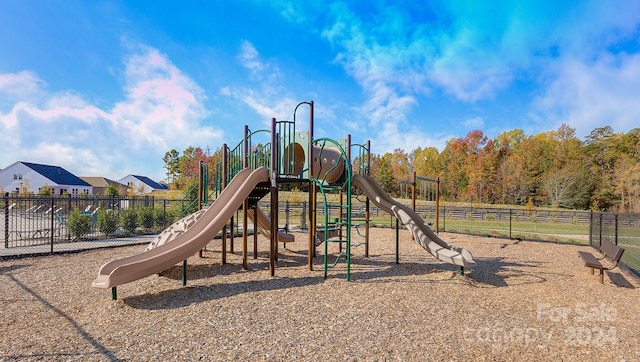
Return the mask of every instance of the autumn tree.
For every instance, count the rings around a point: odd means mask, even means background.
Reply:
[[[615,192],[612,181],[614,167],[616,158],[613,146],[612,148],[614,135],[613,130],[610,126],[595,128],[586,138],[586,143],[585,152],[590,156],[592,173],[594,177],[594,190],[591,196],[591,207],[596,210],[606,210],[615,204]]]
[[[495,203],[510,204],[514,204],[525,195],[522,186],[522,163],[520,157],[516,152],[525,138],[524,132],[520,129],[516,129],[503,132],[495,137],[492,142],[493,150],[493,161],[496,165],[493,186],[492,184]]]
[[[636,128],[625,134],[616,134],[611,138],[613,151],[615,160],[611,174],[611,182],[615,199],[615,206],[621,211],[625,211],[640,210],[640,203],[638,197],[640,194],[639,176],[640,166],[640,129]]]
[[[490,186],[493,182],[495,171],[495,165],[493,161],[493,145],[483,133],[481,130],[475,130],[468,133],[464,140],[466,146],[465,167],[468,177],[468,186],[465,192],[468,199],[480,202],[490,202]]]
[[[545,173],[543,177],[543,185],[548,201],[551,206],[568,208],[586,208],[589,204],[589,199],[588,195],[591,189],[590,174],[588,168],[585,167],[586,161],[581,151],[583,147],[582,143],[575,135],[575,130],[564,123],[555,131],[546,132],[552,153],[552,166]]]
[[[463,139],[459,138],[448,141],[440,156],[444,171],[443,177],[441,183],[441,193],[445,200],[456,201],[460,201],[463,193],[466,189],[468,185],[468,175],[465,169],[465,157],[466,151]]]
[[[440,157],[438,149],[432,146],[423,148],[419,147],[414,150],[410,153],[410,159],[413,160],[413,168],[418,176],[433,177],[431,178],[439,177],[442,169],[440,166]]]
[[[393,178],[398,182],[402,180],[409,180],[412,176],[413,170],[413,166],[411,162],[409,162],[409,155],[401,149],[395,149],[391,156],[391,169],[393,174]]]
[[[391,194],[396,195],[397,191],[397,181],[394,176],[392,168],[392,161],[393,157],[392,154],[387,152],[383,155],[375,158],[374,163],[375,167],[372,167],[372,171],[371,175],[375,178],[385,191]]]

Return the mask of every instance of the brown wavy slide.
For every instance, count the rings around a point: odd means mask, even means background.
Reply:
[[[382,189],[382,188],[371,176],[355,175],[353,178],[353,184],[363,191],[369,199],[380,208],[396,217],[408,230],[412,232],[417,242],[426,250],[435,257],[444,262],[470,269],[475,267],[476,263],[473,259],[471,253],[466,249],[454,247],[443,240],[429,228],[422,218],[409,207],[398,202]]]
[[[206,211],[189,227],[172,241],[135,255],[111,261],[103,265],[100,269],[97,277],[92,283],[92,287],[103,288],[110,288],[137,280],[153,274],[159,273],[187,259],[205,247],[218,233],[259,183],[268,181],[268,171],[264,166],[253,171],[245,169],[239,172]]]

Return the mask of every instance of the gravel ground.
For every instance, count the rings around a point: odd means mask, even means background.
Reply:
[[[269,277],[266,239],[260,239],[258,259],[249,258],[249,271],[241,270],[240,241],[236,238],[235,253],[228,253],[228,265],[222,265],[218,241],[211,244],[202,259],[196,255],[188,260],[188,287],[181,287],[181,264],[158,276],[154,275],[117,288],[119,300],[110,301],[110,291],[90,287],[101,265],[110,260],[141,252],[145,245],[0,261],[0,297],[2,301],[0,335],[0,360],[15,361],[48,360],[61,361],[232,360],[252,361],[327,360],[352,361],[509,361],[513,360],[640,361],[640,329],[637,324],[640,313],[640,282],[635,276],[618,268],[606,274],[604,285],[583,266],[576,251],[592,249],[582,246],[509,240],[440,233],[445,240],[471,251],[479,267],[461,277],[456,267],[439,262],[412,240],[407,230],[400,231],[400,264],[395,264],[395,230],[373,228],[369,258],[365,258],[363,247],[353,249],[351,283],[345,280],[345,263],[338,264],[325,281],[319,256],[312,272],[306,266],[306,234],[296,234],[297,242],[282,246],[275,277]]]

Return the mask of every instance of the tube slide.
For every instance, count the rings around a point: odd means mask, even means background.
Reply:
[[[391,198],[373,178],[369,176],[355,175],[353,178],[353,184],[362,190],[366,195],[370,199],[379,207],[385,211],[392,214],[413,233],[416,241],[426,250],[441,261],[466,268],[474,268],[476,264],[468,250],[461,248],[457,248],[447,243],[432,231],[422,218],[409,207],[398,202]]]
[[[271,239],[270,238],[271,221],[269,217],[256,205],[255,209],[257,216],[257,227],[261,234],[267,238]],[[278,242],[289,243],[295,241],[295,236],[287,233],[279,229],[278,234]],[[250,208],[247,212],[248,218],[255,222],[254,215],[254,209]]]
[[[259,183],[268,181],[268,171],[264,166],[253,171],[249,169],[244,169],[238,173],[207,210],[202,213],[193,224],[181,233],[172,241],[135,255],[111,261],[105,264],[100,268],[98,276],[92,283],[92,287],[109,288],[134,281],[153,274],[159,273],[188,258],[196,253],[207,245],[223,227]]]
[[[332,182],[338,180],[342,175],[344,171],[344,161],[339,150],[334,147],[321,147],[313,144],[312,150],[314,177],[317,179],[322,179],[328,182]],[[300,175],[306,163],[306,156],[304,147],[299,143],[293,143],[284,148],[283,162],[290,167],[293,175],[296,176]]]

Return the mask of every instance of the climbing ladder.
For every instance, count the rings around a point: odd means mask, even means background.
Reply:
[[[351,143],[351,138],[349,134],[348,138],[349,150],[350,151],[349,158],[352,159],[352,174],[369,175],[371,166],[371,145],[369,140],[363,144],[357,144]],[[364,241],[351,246],[356,247],[363,245],[364,243],[365,249],[365,257],[369,257],[370,224],[370,202],[369,198],[365,196],[364,204],[365,203],[364,213],[360,217],[363,221],[359,223],[357,222],[353,225],[358,235],[364,239]],[[355,197],[357,200],[360,195],[356,194]],[[351,158],[354,154],[356,155],[354,159]],[[364,225],[364,231],[360,229]],[[352,152],[355,147],[356,152]]]
[[[322,152],[328,146],[340,150],[340,156],[343,162],[344,168],[342,176],[337,181],[327,182],[326,175],[330,174],[333,168],[338,167],[338,163],[326,165],[321,162],[318,163],[320,167],[328,168],[328,170],[314,170],[314,173],[325,176],[321,178],[312,178],[312,182],[314,182],[322,197],[324,216],[324,223],[323,228],[319,234],[322,237],[324,245],[324,277],[326,278],[328,274],[328,270],[337,266],[341,259],[344,258],[347,270],[345,279],[350,280],[351,262],[351,183],[352,177],[349,159],[343,147],[337,141],[327,138],[320,138],[312,142],[321,150],[317,156],[322,161]],[[339,252],[334,261],[329,263],[329,245],[339,243]],[[340,197],[340,201],[336,203],[328,202],[328,196],[339,192],[347,198]],[[330,218],[331,210],[338,210],[338,217],[330,223]]]

